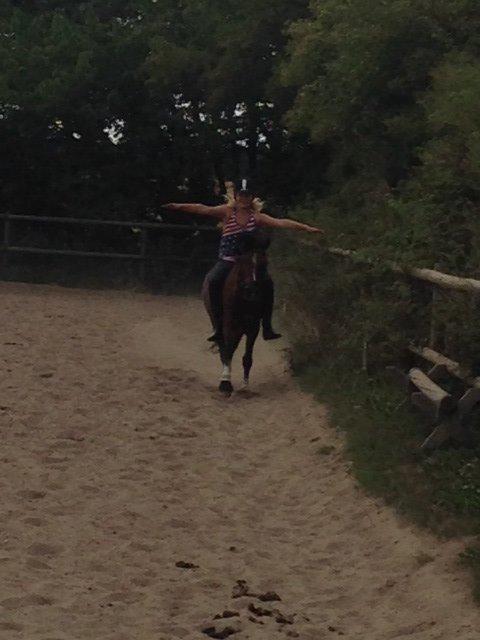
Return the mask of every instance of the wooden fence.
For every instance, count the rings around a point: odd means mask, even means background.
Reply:
[[[218,233],[216,227],[188,224],[175,224],[155,222],[107,220],[102,220],[83,218],[71,218],[46,216],[0,214],[0,218],[3,222],[3,241],[0,245],[4,270],[8,266],[9,254],[22,254],[75,257],[113,259],[138,262],[140,279],[145,283],[147,261],[153,259],[161,263],[163,256],[151,256],[148,251],[149,243],[149,232],[178,232],[191,236],[200,234],[204,236],[209,234]],[[51,248],[17,245],[14,241],[14,225],[19,222],[28,222],[43,225],[69,225],[85,227],[108,227],[123,228],[139,234],[139,253],[96,251]],[[169,255],[168,262],[193,262],[193,256]],[[200,258],[199,263],[211,263],[211,258]]]
[[[43,216],[0,214],[3,224],[3,241],[0,245],[3,267],[7,267],[10,254],[21,254],[113,259],[138,262],[141,280],[145,283],[147,261],[152,258],[149,254],[149,232],[179,232],[190,236],[197,235],[218,234],[217,227],[186,224],[177,224],[153,222],[100,220]],[[390,271],[432,284],[432,322],[429,345],[405,345],[412,356],[429,368],[424,372],[421,367],[412,367],[407,373],[391,366],[388,373],[403,385],[414,405],[431,417],[435,427],[422,445],[424,449],[434,448],[452,438],[463,443],[470,440],[469,419],[474,408],[480,405],[480,378],[474,378],[467,368],[434,350],[436,336],[435,317],[436,292],[439,288],[452,290],[476,296],[480,295],[480,280],[455,276],[432,269],[404,268],[395,264],[389,264]],[[139,234],[139,251],[135,253],[123,253],[37,247],[18,245],[13,241],[13,228],[16,222],[26,222],[41,224],[123,228]],[[331,247],[326,250],[333,256],[348,259],[359,259],[353,251]],[[169,255],[167,261],[192,263],[193,256]],[[453,394],[449,391],[449,378],[461,382],[460,392]],[[301,239],[301,244],[311,247],[319,247],[315,242]],[[211,263],[212,257],[200,258],[201,263]],[[154,255],[155,261],[161,261],[165,257]]]
[[[404,346],[411,356],[413,366],[406,371],[394,366],[386,368],[390,378],[398,382],[408,394],[413,405],[421,411],[431,420],[432,428],[422,445],[424,451],[435,449],[450,440],[466,446],[472,444],[472,416],[480,407],[480,378],[473,375],[468,366],[451,359],[435,350],[438,334],[436,323],[436,307],[439,303],[438,296],[439,289],[461,292],[477,299],[480,293],[480,280],[455,276],[435,269],[415,268],[404,268],[391,262],[388,267],[391,271],[432,285],[430,333],[428,345],[409,344]],[[330,247],[327,253],[342,258],[363,260],[353,251]]]

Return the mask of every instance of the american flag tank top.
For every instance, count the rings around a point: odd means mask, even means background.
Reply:
[[[241,253],[244,238],[255,231],[257,227],[255,216],[253,212],[250,215],[247,224],[242,226],[238,222],[236,214],[236,209],[234,209],[232,214],[224,226],[220,243],[219,257],[223,260],[234,261]]]

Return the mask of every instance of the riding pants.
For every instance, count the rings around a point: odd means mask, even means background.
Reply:
[[[217,262],[207,275],[206,278],[208,285],[211,312],[214,329],[216,332],[221,330],[223,309],[223,289],[225,282],[235,263],[233,262],[220,259]]]

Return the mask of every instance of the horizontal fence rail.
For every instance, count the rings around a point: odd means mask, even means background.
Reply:
[[[160,263],[163,257],[150,255],[148,249],[150,232],[180,232],[190,237],[218,233],[218,228],[208,225],[185,224],[139,221],[104,220],[84,218],[73,218],[50,216],[20,215],[0,213],[0,220],[3,220],[3,241],[0,245],[4,270],[8,265],[8,254],[17,254],[55,256],[110,259],[130,261],[137,261],[140,265],[140,275],[143,282],[145,278],[147,261],[154,259]],[[139,253],[50,248],[18,245],[12,241],[14,225],[21,222],[29,222],[44,225],[71,225],[81,227],[112,227],[128,229],[139,235]],[[194,263],[193,256],[169,255],[167,261],[173,263]],[[203,258],[196,261],[205,264],[210,263],[211,259]]]
[[[55,223],[84,225],[89,226],[108,226],[127,227],[141,229],[180,230],[194,232],[209,232],[218,231],[217,227],[204,225],[186,224],[177,224],[157,222],[131,221],[104,220],[84,218],[75,218],[48,216],[42,216],[14,214],[0,214],[0,218],[8,221],[54,222]]]
[[[469,304],[477,308],[480,289],[480,280],[448,274],[436,269],[403,267],[393,262],[384,262],[383,265],[392,273],[412,279],[412,284],[416,281],[422,281],[430,285],[431,295],[428,303],[430,308],[429,326],[429,335],[424,335],[424,341],[429,344],[405,344],[405,352],[410,354],[410,358],[404,358],[403,366],[388,366],[386,372],[389,378],[398,382],[408,395],[413,406],[426,415],[430,426],[429,433],[421,445],[422,450],[430,451],[450,442],[469,447],[474,446],[474,440],[471,428],[478,425],[478,417],[480,410],[480,379],[477,371],[473,371],[469,365],[445,356],[437,350],[436,343],[441,344],[445,335],[438,320],[437,309],[441,305],[440,288],[444,291],[443,297],[460,300],[462,294],[469,297]],[[336,247],[326,247],[311,240],[299,239],[299,243],[312,249],[317,249],[338,258],[353,261],[366,267],[374,267],[376,263],[358,252]],[[364,340],[363,368],[368,371],[367,360],[368,339],[366,334]],[[405,371],[405,362],[409,362],[409,369]]]
[[[391,271],[425,281],[442,288],[476,294],[480,292],[480,280],[456,276],[432,269],[424,268],[411,268],[403,267],[394,263],[387,263],[388,267]],[[350,250],[334,247],[326,247],[327,252],[334,256],[353,259],[357,259],[366,264],[374,264],[366,258],[359,256],[357,252]],[[321,248],[321,245],[304,240],[299,240],[300,244],[313,248]]]

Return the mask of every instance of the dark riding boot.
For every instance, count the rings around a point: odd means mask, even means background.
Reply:
[[[272,320],[274,301],[274,285],[271,278],[267,277],[262,283],[263,299],[263,315],[262,319],[263,335],[264,340],[275,340],[281,338],[281,334],[275,332],[272,327]]]

